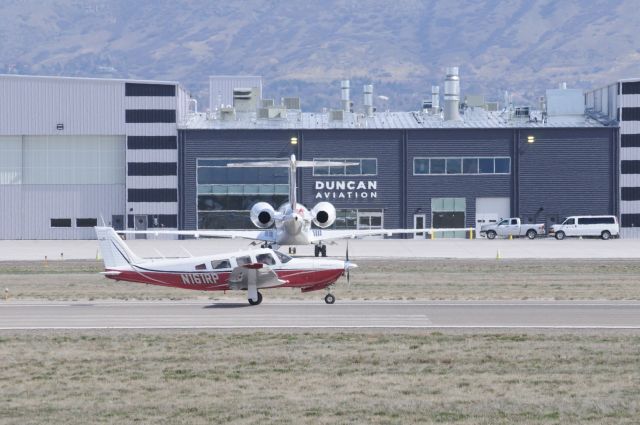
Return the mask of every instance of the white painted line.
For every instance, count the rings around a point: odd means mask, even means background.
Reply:
[[[623,306],[640,307],[640,302],[636,301],[564,301],[524,301],[520,302],[508,301],[503,302],[493,300],[461,302],[433,302],[427,301],[423,302],[389,301],[363,301],[342,302],[333,306],[328,306],[324,303],[315,301],[303,302],[296,301],[288,302],[274,302],[252,307],[256,309],[271,306],[297,306],[331,308],[339,308],[343,306],[416,306],[439,307],[567,307],[618,307]],[[131,302],[127,301],[115,302],[97,302],[93,301],[72,303],[67,302],[55,303],[14,303],[0,304],[0,308],[7,307],[102,307],[125,306],[189,306],[232,305],[243,304],[243,301],[232,301],[212,301],[175,302],[165,301]]]
[[[140,330],[203,329],[319,329],[537,329],[546,330],[550,329],[585,330],[640,330],[640,325],[636,326],[607,326],[569,325],[565,326],[561,325],[516,325],[512,326],[506,325],[360,325],[270,325],[266,326],[262,325],[257,326],[245,325],[226,325],[218,326],[214,325],[174,326],[161,326],[89,326],[83,327],[79,326],[27,327],[0,327],[0,331],[4,331],[19,330],[23,331],[36,330]]]

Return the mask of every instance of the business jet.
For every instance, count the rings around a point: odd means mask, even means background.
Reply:
[[[336,221],[336,208],[330,203],[325,201],[317,203],[310,211],[303,205],[297,202],[297,195],[296,172],[298,168],[341,166],[345,166],[344,162],[320,161],[297,161],[294,154],[287,160],[230,163],[226,167],[247,168],[265,167],[272,168],[288,168],[289,174],[289,200],[276,210],[273,206],[266,202],[259,202],[253,205],[250,211],[250,218],[252,222],[259,230],[199,230],[195,231],[175,230],[118,231],[127,234],[168,234],[201,237],[241,238],[258,241],[262,248],[278,248],[283,245],[290,245],[289,254],[296,254],[296,245],[315,244],[315,256],[327,257],[326,242],[338,239],[346,239],[366,236],[387,235],[406,233],[425,233],[426,229],[391,229],[325,230]],[[355,163],[347,163],[346,165],[358,165]],[[312,224],[316,224],[317,228],[312,228]]]
[[[348,260],[348,249],[345,261],[329,259],[301,258],[293,258],[276,250],[265,248],[209,256],[175,259],[143,259],[134,254],[126,244],[111,227],[95,227],[96,232],[105,267],[104,275],[109,279],[196,290],[212,291],[242,290],[247,291],[249,305],[259,305],[263,298],[260,289],[283,287],[299,288],[303,292],[308,292],[326,289],[327,293],[324,299],[327,304],[334,304],[335,296],[328,290],[341,276],[346,275],[349,284],[350,270],[358,266]]]

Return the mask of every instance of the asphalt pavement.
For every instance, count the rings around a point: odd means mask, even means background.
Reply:
[[[12,301],[0,303],[0,330],[75,329],[199,329],[342,328],[346,329],[359,328],[490,329],[640,329],[640,302],[559,302],[497,302],[404,302],[338,301],[333,305],[312,301],[271,302],[267,299],[260,306],[250,306],[246,303],[193,301],[105,302],[38,302]]]
[[[433,240],[415,239],[371,239],[349,240],[349,254],[353,259],[364,258],[435,258],[490,259],[498,257],[506,259],[553,259],[640,258],[640,239],[618,239],[605,241],[597,239],[568,239],[561,241],[550,238],[543,238],[534,240],[440,239]],[[97,241],[93,240],[45,240],[41,241],[11,240],[1,240],[0,245],[0,261],[43,260],[46,256],[49,261],[55,261],[69,259],[83,259],[88,260],[100,258]],[[215,239],[185,240],[148,239],[127,241],[134,252],[143,257],[165,257],[169,258],[208,255],[249,249],[253,247],[248,240]],[[341,240],[333,244],[329,244],[327,248],[329,256],[340,258],[344,257],[348,241]],[[296,247],[299,256],[313,256],[313,245]],[[284,247],[282,251],[286,253],[288,248]]]

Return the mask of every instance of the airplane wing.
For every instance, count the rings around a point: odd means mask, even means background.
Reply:
[[[229,286],[233,289],[247,289],[249,280],[255,278],[257,288],[267,288],[279,286],[287,283],[288,281],[280,280],[275,272],[270,268],[260,263],[239,266],[233,269],[229,278]]]
[[[434,232],[457,231],[469,230],[465,228],[452,228],[450,229],[386,229],[348,230],[329,230],[313,229],[313,237],[311,242],[318,242],[339,239],[345,239],[369,236],[376,236],[383,235],[390,236],[394,234],[414,234],[423,233],[430,234],[433,230]]]
[[[121,230],[116,233],[127,234],[142,234],[159,236],[164,235],[192,236],[196,238],[202,237],[225,238],[235,239],[237,238],[276,243],[275,230],[199,230],[195,231],[177,230],[149,230],[143,231],[125,230]]]

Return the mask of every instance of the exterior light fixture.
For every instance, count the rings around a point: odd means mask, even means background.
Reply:
[[[290,141],[291,145],[297,145],[298,143],[298,138],[294,136],[292,137],[291,137]]]
[[[527,136],[527,143],[531,144],[535,142],[535,137],[531,135],[529,136]]]

